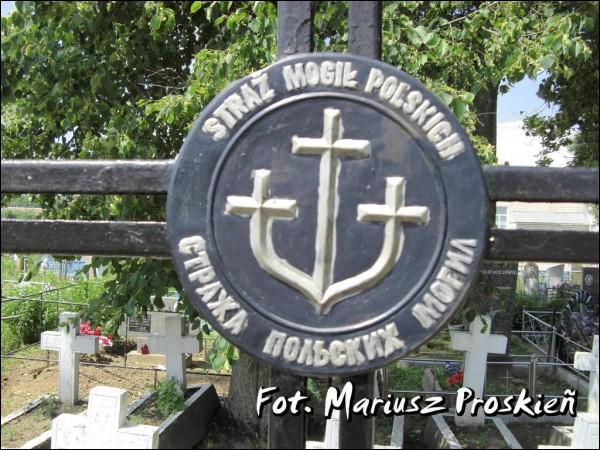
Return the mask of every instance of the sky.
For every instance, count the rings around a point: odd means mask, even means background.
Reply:
[[[527,137],[522,127],[522,116],[537,113],[546,115],[553,113],[536,94],[537,88],[541,75],[537,80],[525,79],[511,87],[507,94],[499,95],[497,116],[498,132],[497,154],[499,165],[507,162],[513,166],[534,166],[537,154],[541,151],[542,147],[539,139]],[[1,8],[2,16],[10,14],[15,8],[14,1],[1,1]],[[554,157],[553,166],[565,166],[568,161],[567,152],[563,152]]]

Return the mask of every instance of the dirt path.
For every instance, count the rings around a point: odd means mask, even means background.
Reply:
[[[12,360],[2,359],[1,402],[1,416],[3,417],[39,397],[46,394],[57,394],[58,386],[58,377],[57,364],[42,361]],[[80,399],[86,399],[92,387],[103,385],[123,388],[129,391],[128,402],[132,402],[154,387],[156,372],[156,381],[161,381],[165,379],[165,373],[152,370],[135,370],[135,368],[155,368],[159,365],[164,364],[164,357],[157,355],[150,355],[146,360],[143,356],[128,357],[127,366],[133,369],[128,369],[113,367],[80,366]],[[229,384],[229,377],[221,376],[212,376],[195,373],[188,375],[188,386],[203,383],[213,383],[220,396],[227,395]],[[115,366],[124,365],[124,357],[101,354],[97,357],[90,358],[84,357],[81,361],[100,362]],[[206,364],[200,359],[200,355],[194,355],[192,371],[204,371]],[[46,358],[46,352],[38,349],[30,351],[28,356]],[[50,358],[55,359],[57,354],[50,351]]]

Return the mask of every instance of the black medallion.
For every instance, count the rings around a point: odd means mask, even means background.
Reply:
[[[303,375],[347,375],[373,370],[409,353],[437,333],[461,303],[476,274],[486,241],[487,195],[480,165],[466,134],[449,109],[417,80],[382,62],[345,54],[322,53],[291,56],[230,85],[204,109],[178,156],[168,197],[167,221],[172,253],[182,284],[198,311],[224,336],[245,351],[273,365]]]

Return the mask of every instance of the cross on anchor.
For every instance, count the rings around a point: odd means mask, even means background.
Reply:
[[[370,154],[370,141],[364,140],[342,139],[343,129],[340,110],[328,108],[324,110],[324,119],[323,136],[319,138],[312,138],[292,136],[292,153],[299,155],[320,155],[319,188],[317,226],[315,245],[315,252],[316,258],[313,270],[313,276],[319,292],[323,293],[332,282],[333,276],[333,262],[336,245],[336,234],[335,217],[339,200],[337,189],[339,175],[340,157],[358,159],[367,158]]]
[[[250,242],[253,253],[260,267],[266,272],[305,295],[315,307],[318,314],[326,314],[335,303],[372,287],[381,281],[392,270],[400,255],[403,243],[403,223],[426,224],[429,220],[429,208],[422,206],[405,206],[406,180],[401,177],[386,177],[385,204],[359,204],[357,211],[358,221],[385,222],[384,240],[377,260],[366,270],[355,276],[333,283],[333,270],[335,262],[336,236],[336,223],[339,201],[338,186],[341,158],[363,159],[370,156],[371,146],[369,140],[343,139],[343,127],[340,110],[327,107],[324,111],[322,138],[292,136],[292,153],[298,155],[318,155],[320,160],[314,268],[311,275],[302,272],[277,255],[272,242],[272,221],[277,219],[290,220],[297,216],[296,200],[269,198],[270,171],[265,169],[256,170],[253,174],[254,187],[252,196],[228,195],[224,214],[232,214],[250,218]]]

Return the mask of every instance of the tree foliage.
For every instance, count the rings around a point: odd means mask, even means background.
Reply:
[[[545,148],[539,156],[538,164],[547,165],[552,161],[552,154],[562,147],[568,148],[572,156],[571,165],[594,167],[598,167],[598,139],[600,131],[598,121],[599,111],[598,107],[599,91],[598,36],[598,2],[568,2],[559,6],[561,13],[572,27],[576,27],[580,39],[566,46],[563,41],[553,40],[551,44],[557,51],[546,61],[547,75],[540,86],[537,94],[556,110],[550,117],[536,114],[526,118],[526,125],[530,134],[540,137]]]
[[[276,7],[274,2],[203,1],[65,2],[17,2],[17,9],[11,16],[2,18],[2,128],[2,158],[93,159],[172,159],[177,153],[188,130],[204,106],[231,81],[268,65],[276,58]],[[565,112],[564,128],[576,118],[582,89],[575,98],[576,81],[585,78],[594,57],[597,81],[597,38],[595,51],[587,34],[597,26],[597,1],[590,6],[571,6],[569,2],[434,2],[410,1],[383,3],[383,60],[424,81],[454,112],[467,129],[483,162],[495,163],[494,140],[480,130],[482,122],[495,123],[494,110],[475,110],[479,98],[489,99],[495,108],[495,96],[526,76],[533,77],[545,69],[553,80],[543,89],[549,101],[558,101]],[[109,328],[117,328],[125,313],[132,315],[158,307],[169,286],[180,287],[170,261],[136,258],[96,258],[93,264],[106,266],[114,275],[103,294],[89,310]],[[164,220],[164,196],[133,196],[45,195],[36,197],[48,218],[115,220]],[[347,47],[347,2],[317,2],[314,19],[316,51],[345,51]],[[185,312],[198,324],[194,308],[184,303]],[[225,366],[226,362],[218,355],[213,358]],[[235,357],[228,348],[223,348],[230,359]],[[554,98],[554,86],[562,86]],[[597,128],[597,85],[595,103]]]

